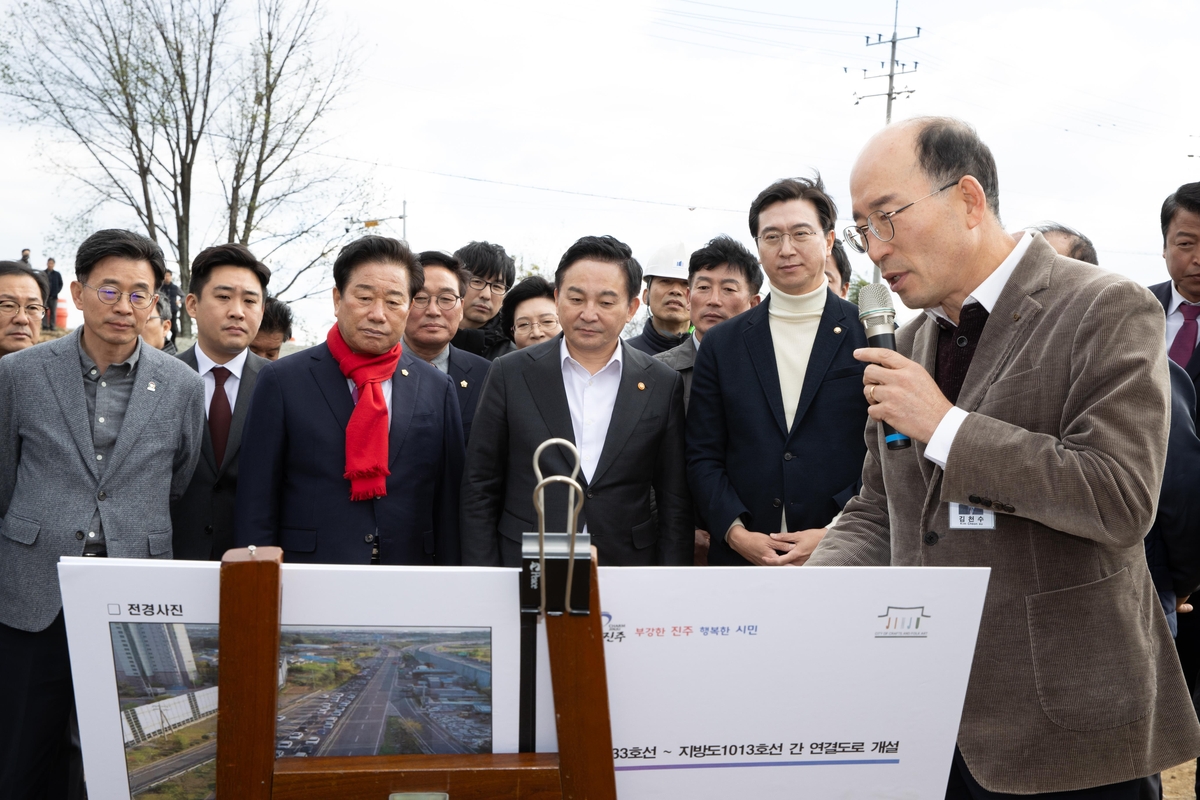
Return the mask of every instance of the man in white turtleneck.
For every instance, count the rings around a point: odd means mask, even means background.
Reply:
[[[697,355],[688,418],[688,479],[700,513],[713,537],[708,562],[715,565],[767,565],[802,564],[822,537],[822,530],[857,491],[865,449],[863,431],[867,416],[854,349],[865,346],[865,334],[854,307],[831,292],[823,269],[834,239],[835,206],[819,179],[782,179],[763,191],[750,207],[750,225],[771,290],[766,302],[710,331]]]

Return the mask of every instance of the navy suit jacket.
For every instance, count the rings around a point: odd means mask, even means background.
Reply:
[[[325,343],[264,366],[259,373],[242,440],[235,526],[237,547],[279,545],[290,563],[370,564],[373,543],[378,536],[382,563],[455,565],[461,562],[458,522],[458,502],[464,455],[459,403],[449,377],[405,350],[392,380],[392,414],[389,434],[387,496],[373,501],[350,501],[350,483],[345,478],[345,431],[354,407],[347,381]]]
[[[450,343],[449,352],[448,374],[453,381],[459,402],[462,422],[464,442],[469,441],[470,433],[482,386],[492,362],[487,359],[456,347]]]
[[[867,345],[856,307],[829,291],[812,350],[791,431],[787,427],[769,319],[770,298],[746,312],[716,326],[704,336],[695,362],[687,421],[688,482],[701,519],[711,533],[710,565],[744,565],[748,563],[724,541],[725,533],[740,516],[749,530],[768,533],[781,531],[782,514],[786,511],[789,532],[825,526],[858,491],[866,448],[864,434],[868,411],[861,378],[866,365],[853,359],[853,350]]]
[[[1148,287],[1164,307],[1164,314],[1169,307],[1172,297],[1172,281],[1168,281]],[[1188,375],[1192,380],[1195,386],[1200,386],[1200,345],[1193,352],[1192,356],[1185,368]],[[1168,341],[1165,346],[1170,349],[1172,343]]]

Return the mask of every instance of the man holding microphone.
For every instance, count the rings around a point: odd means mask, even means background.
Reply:
[[[870,256],[904,304],[926,312],[897,332],[897,351],[864,347],[855,356],[866,364],[864,393],[870,405],[862,488],[807,561],[808,565],[987,566],[991,576],[946,796],[974,800],[1022,795],[1081,798],[1138,798],[1144,778],[1200,754],[1200,731],[1145,562],[1142,539],[1154,520],[1166,449],[1170,397],[1161,307],[1146,289],[1127,279],[1056,254],[1039,233],[1026,232],[1016,243],[1000,224],[997,175],[992,154],[970,126],[952,118],[919,118],[886,128],[865,146],[850,177],[855,225],[845,231],[848,244]],[[887,449],[881,422],[912,438],[912,448]]]

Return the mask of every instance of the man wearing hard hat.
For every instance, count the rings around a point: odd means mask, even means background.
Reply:
[[[644,277],[646,284],[642,298],[649,311],[649,316],[641,334],[628,340],[629,345],[649,355],[655,355],[678,346],[689,338],[690,322],[689,304],[687,299],[689,250],[683,243],[659,249],[644,267]]]

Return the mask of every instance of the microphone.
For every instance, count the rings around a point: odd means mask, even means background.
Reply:
[[[885,348],[896,352],[895,328],[894,323],[895,311],[890,292],[886,285],[880,283],[866,284],[860,288],[858,297],[859,317],[865,327],[869,347]],[[884,430],[886,446],[890,451],[911,447],[911,441],[909,437],[897,431],[885,422],[881,422]]]

